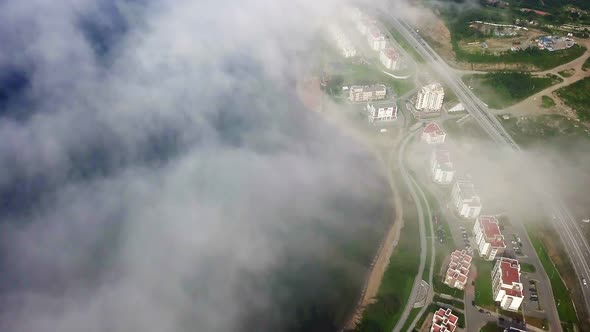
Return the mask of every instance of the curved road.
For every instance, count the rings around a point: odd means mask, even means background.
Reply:
[[[415,130],[408,133],[408,134],[403,140],[398,151],[398,165],[400,170],[401,176],[404,180],[405,185],[408,187],[410,194],[416,205],[418,216],[420,239],[420,247],[421,249],[419,269],[415,278],[411,292],[403,312],[400,318],[397,322],[392,332],[400,332],[406,321],[411,311],[422,280],[422,276],[425,268],[427,251],[426,242],[425,225],[424,210],[422,206],[422,202],[415,189],[415,182],[406,169],[404,159],[406,147],[416,131]],[[429,281],[432,285],[433,266],[431,258]],[[430,208],[426,199],[423,200],[426,202],[428,214],[430,215]],[[426,306],[420,311],[423,312],[427,306]],[[424,197],[424,194],[420,191],[421,196]],[[434,258],[434,251],[432,256]]]

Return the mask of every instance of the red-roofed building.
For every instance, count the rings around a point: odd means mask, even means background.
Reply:
[[[376,26],[372,26],[369,30],[368,35],[368,42],[371,48],[375,51],[379,51],[385,48],[386,44],[385,36],[381,33],[381,32]]]
[[[502,257],[496,262],[494,269],[492,271],[492,285],[494,300],[499,303],[501,308],[505,310],[517,311],[519,308],[524,298],[523,293],[523,286],[520,280],[520,266],[518,260]]]
[[[432,177],[434,182],[440,184],[448,184],[452,183],[454,177],[455,171],[452,163],[450,157],[450,152],[447,150],[434,150],[432,154],[431,161],[431,171]]]
[[[450,261],[445,277],[444,283],[452,287],[463,290],[468,279],[468,275],[472,259],[472,258],[464,249],[463,251],[455,250],[450,257]]]
[[[489,261],[493,260],[497,255],[502,253],[506,247],[503,236],[500,230],[498,220],[493,216],[480,216],[476,221],[473,230],[476,240],[476,242],[480,256]]]
[[[401,65],[401,63],[399,55],[392,47],[386,47],[380,51],[380,60],[383,65],[388,69],[392,70],[396,70],[400,69]]]
[[[432,325],[430,331],[433,332],[454,332],[456,328],[458,321],[458,316],[454,315],[451,309],[447,309],[439,308],[434,314],[432,321]]]
[[[444,143],[446,136],[445,132],[436,122],[431,122],[425,126],[422,134],[421,139],[428,144],[440,144]]]

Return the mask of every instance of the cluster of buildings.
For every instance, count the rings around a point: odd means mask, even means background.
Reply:
[[[567,37],[553,36],[544,36],[536,39],[537,46],[540,49],[545,49],[551,51],[565,49],[569,48],[575,45],[575,41],[571,38]]]
[[[368,120],[369,124],[376,124],[394,121],[397,117],[398,108],[396,102],[388,102],[379,104],[368,103],[366,108]]]
[[[359,9],[353,9],[351,16],[355,23],[358,31],[367,38],[367,41],[371,49],[379,52],[379,58],[381,62],[387,69],[394,70],[398,70],[402,67],[402,63],[400,55],[394,48],[389,45],[384,34],[380,30],[377,25],[377,21],[375,19],[363,14]]]
[[[350,40],[346,35],[339,27],[335,25],[331,25],[328,29],[330,34],[335,41],[343,56],[347,58],[353,57],[357,55],[357,51],[356,49]]]
[[[373,85],[357,85],[349,87],[349,93],[348,100],[352,102],[368,102],[365,109],[367,113],[368,123],[375,124],[389,122],[397,119],[398,111],[398,105],[393,101],[385,101],[387,90],[386,86],[382,84],[377,84]]]

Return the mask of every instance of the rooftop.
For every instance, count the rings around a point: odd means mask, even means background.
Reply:
[[[434,92],[439,93],[444,93],[444,90],[441,84],[439,83],[433,83],[422,87],[422,91]]]
[[[458,181],[457,184],[459,188],[459,190],[461,194],[461,198],[464,199],[476,197],[475,189],[473,183],[472,183],[468,181]]]
[[[376,84],[372,85],[366,85],[362,86],[358,85],[352,86],[350,88],[351,90],[356,89],[362,89],[363,92],[370,92],[381,91],[385,91],[386,89],[385,85],[381,84]]]
[[[397,60],[399,57],[398,53],[393,48],[389,47],[386,48],[381,51],[385,54],[386,57],[390,59]]]
[[[440,136],[445,134],[444,130],[436,123],[434,122],[430,122],[432,123],[427,124],[424,129],[422,133],[427,134],[431,136]]]
[[[502,235],[499,227],[498,220],[493,216],[480,216],[478,221],[486,239],[486,242],[490,243],[493,247],[500,248],[505,248],[504,239]]]
[[[456,325],[458,321],[458,317],[452,314],[452,309],[446,309],[440,308],[434,313],[433,322],[433,331],[442,332],[448,331],[452,332],[456,329]]]
[[[435,150],[434,152],[434,156],[436,161],[441,169],[449,171],[453,169],[453,166],[450,157],[450,152],[447,150]]]

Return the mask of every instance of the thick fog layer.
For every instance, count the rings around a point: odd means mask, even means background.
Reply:
[[[285,326],[292,328],[293,313],[285,312],[293,292],[321,297],[331,282],[304,283],[297,289],[298,274],[314,276],[314,270],[304,269],[306,260],[330,260],[333,249],[316,225],[354,239],[358,227],[373,227],[367,217],[387,197],[376,167],[360,146],[301,106],[294,93],[294,77],[306,68],[309,43],[317,34],[317,26],[333,15],[342,2],[302,0],[288,1],[245,0],[197,1],[45,1],[3,1],[0,5],[0,68],[3,90],[0,96],[0,241],[1,255],[0,330],[9,332],[130,331],[208,331],[279,330]],[[364,272],[363,262],[340,263],[360,280]],[[301,262],[290,271],[281,270],[285,262]]]

